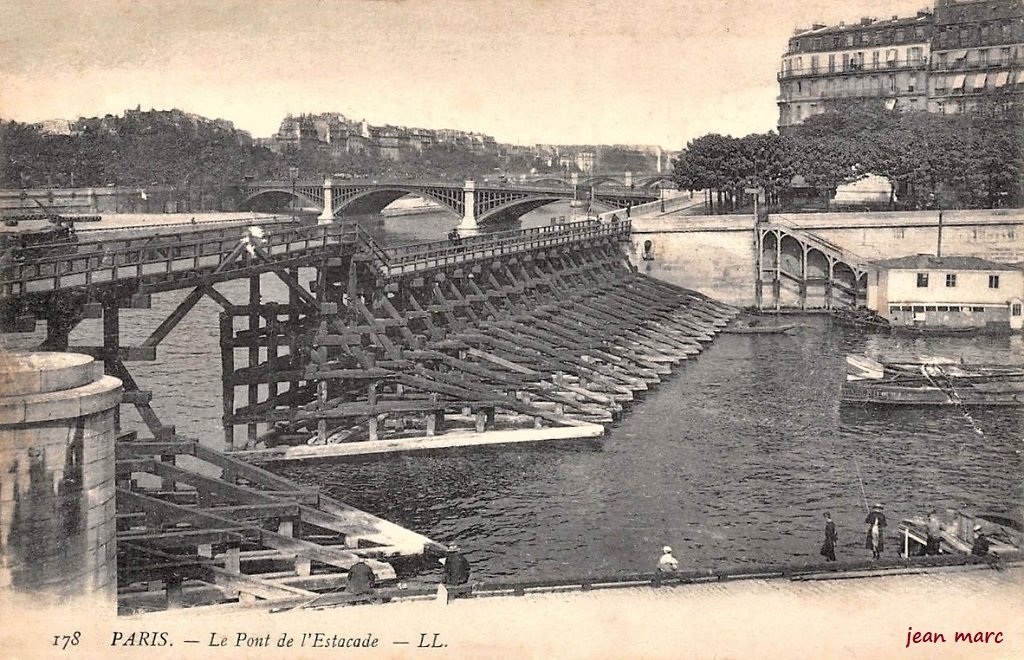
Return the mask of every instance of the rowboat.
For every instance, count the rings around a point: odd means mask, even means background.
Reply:
[[[999,556],[1018,552],[1024,543],[1024,523],[1014,517],[997,513],[970,514],[955,510],[948,510],[942,515],[934,514],[937,531],[935,546],[928,552],[928,520],[921,517],[903,518],[898,528],[902,541],[900,553],[904,558],[929,554],[971,554],[976,536],[981,533],[988,541],[988,554]]]
[[[966,365],[946,359],[932,359],[926,362],[883,363],[863,356],[847,355],[847,377],[842,394],[842,403],[889,405],[1015,406],[1024,406],[1024,367],[993,365]]]
[[[721,331],[727,334],[784,334],[798,327],[798,324],[762,325],[749,326],[739,324],[732,327],[727,327]]]

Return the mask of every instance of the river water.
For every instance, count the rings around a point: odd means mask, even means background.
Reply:
[[[805,327],[786,335],[721,335],[698,358],[687,361],[610,428],[599,447],[470,450],[340,462],[292,463],[273,468],[284,476],[324,488],[327,494],[442,541],[457,541],[468,554],[476,578],[548,578],[652,571],[663,544],[671,545],[684,570],[716,569],[754,564],[787,564],[817,561],[825,511],[831,512],[839,530],[839,559],[864,559],[864,501],[883,503],[890,522],[887,555],[896,551],[895,527],[902,516],[926,514],[932,507],[1019,512],[1024,500],[1022,449],[1024,409],[970,410],[969,417],[954,409],[863,410],[839,405],[847,352],[886,358],[908,358],[918,355],[961,357],[968,363],[1024,364],[1024,337],[918,338],[860,334],[831,325],[825,316],[800,317]],[[153,389],[155,412],[184,434],[222,448],[217,306],[205,298],[161,345],[159,362],[129,364],[142,389]],[[454,223],[450,215],[428,214],[387,219],[380,234],[391,243],[442,237]],[[122,311],[123,336],[132,343],[142,341],[183,296],[184,291],[154,296],[153,309]],[[73,344],[100,343],[100,321],[84,321],[71,338]],[[563,211],[546,208],[525,219],[528,225],[544,224]],[[217,287],[239,304],[246,299],[242,282]],[[265,294],[284,301],[286,292],[269,276],[263,278]],[[34,337],[8,334],[9,346],[29,346]],[[123,424],[142,428],[134,413],[126,410]]]

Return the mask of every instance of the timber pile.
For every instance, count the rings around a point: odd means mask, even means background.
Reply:
[[[396,578],[393,562],[415,560],[429,551],[443,551],[443,547],[421,535],[324,496],[317,491],[177,436],[161,439],[137,440],[132,433],[119,439],[116,447],[118,592],[119,610],[129,612],[229,602],[313,601],[321,592],[342,590],[348,568],[362,560],[384,584]]]
[[[225,416],[228,422],[251,423],[258,412],[260,422],[274,425],[258,447],[235,453],[248,460],[267,461],[443,447],[600,436],[605,422],[613,421],[638,394],[663,380],[675,365],[697,354],[739,311],[696,293],[636,274],[618,248],[616,236],[603,236],[575,245],[483,258],[389,276],[376,256],[358,255],[349,265],[343,294],[332,295],[328,285],[319,302],[319,323],[312,335],[296,343],[308,346],[308,361],[299,378],[311,400],[298,404],[295,398],[270,400]]]

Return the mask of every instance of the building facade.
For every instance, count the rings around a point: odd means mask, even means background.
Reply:
[[[1009,102],[1024,91],[1024,3],[1019,0],[938,0],[935,6],[932,54],[929,87],[929,111],[948,114],[974,109],[983,98]]]
[[[889,110],[953,113],[972,108],[984,97],[1010,101],[1024,93],[1024,0],[937,0],[933,11],[920,11],[913,17],[882,20],[864,18],[857,24],[832,26],[818,25],[796,31],[782,60],[778,77],[780,92],[778,99],[780,130],[804,122],[807,118],[852,101],[880,98]]]
[[[897,326],[922,326],[932,328],[978,328],[1021,331],[1024,320],[1022,309],[1024,302],[1024,272],[1019,268],[974,257],[937,257],[929,255],[917,255],[875,262],[876,272],[868,277],[867,306]]]

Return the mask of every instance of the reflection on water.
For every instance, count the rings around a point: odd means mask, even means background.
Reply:
[[[838,527],[840,559],[870,557],[863,547],[864,500],[884,502],[892,534],[900,518],[938,508],[1018,510],[1024,500],[1020,455],[1024,410],[970,410],[981,436],[957,409],[867,409],[842,407],[839,402],[848,351],[894,360],[922,355],[961,358],[970,363],[1024,363],[1022,337],[920,337],[862,336],[809,316],[806,327],[789,335],[722,335],[700,356],[685,363],[611,427],[599,449],[534,448],[414,455],[349,463],[290,464],[276,469],[287,476],[323,487],[328,494],[443,541],[458,540],[474,565],[474,577],[555,577],[566,574],[651,571],[664,544],[673,546],[684,570],[745,564],[817,561],[825,511],[831,511]],[[160,347],[160,361],[129,365],[142,387],[154,389],[154,409],[181,432],[220,447],[220,394],[216,304],[204,299]],[[458,219],[444,213],[387,219],[383,235],[401,242],[442,238]],[[177,292],[154,297],[152,310],[124,310],[124,335],[131,344],[141,342],[185,294]],[[102,340],[99,321],[87,321],[74,333],[72,344],[97,344]],[[264,276],[263,293],[282,302],[288,299],[283,284]],[[217,287],[237,303],[246,300],[242,282]],[[541,225],[560,212],[543,209],[526,222]],[[142,426],[127,413],[124,423]]]

